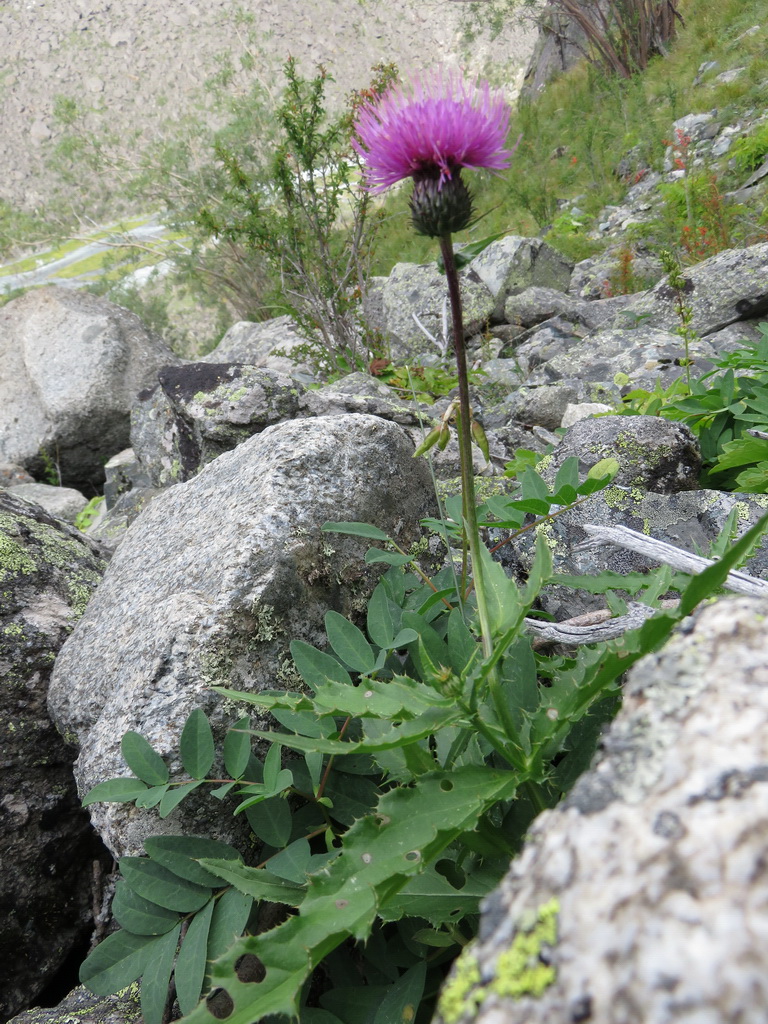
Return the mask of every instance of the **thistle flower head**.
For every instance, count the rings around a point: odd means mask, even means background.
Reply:
[[[435,181],[439,190],[464,168],[483,168],[501,170],[509,166],[512,151],[505,148],[509,119],[509,109],[500,92],[492,92],[488,83],[466,82],[460,73],[439,70],[410,81],[409,85],[392,87],[378,100],[363,106],[358,114],[354,147],[366,165],[366,187],[376,194],[410,176],[416,181]]]

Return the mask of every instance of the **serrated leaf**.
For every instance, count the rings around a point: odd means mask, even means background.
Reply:
[[[100,783],[90,789],[83,799],[82,806],[86,807],[97,802],[130,802],[134,800],[147,790],[147,785],[139,780],[131,777],[118,777]]]
[[[226,1024],[249,1024],[270,1014],[297,1015],[299,994],[309,974],[325,956],[350,937],[362,939],[369,933],[378,912],[408,881],[434,859],[463,832],[472,828],[488,806],[513,797],[517,783],[516,775],[483,768],[461,768],[448,773],[439,772],[420,778],[417,787],[398,787],[381,796],[376,814],[357,822],[344,836],[342,852],[323,869],[309,878],[309,890],[298,914],[269,932],[240,939],[229,952],[211,967],[211,983],[226,985],[235,1004]],[[232,986],[233,964],[246,952],[257,956],[267,971],[259,986]],[[203,1004],[187,1017],[187,1024],[212,1024],[212,1015]]]
[[[179,914],[162,907],[145,899],[134,892],[124,880],[119,880],[116,885],[111,909],[115,918],[122,928],[136,935],[156,936],[167,933],[179,920]]]
[[[279,849],[285,846],[289,840],[291,832],[291,815],[290,808],[286,800],[276,796],[264,800],[245,811],[250,827],[257,837],[269,845]]]
[[[122,930],[110,935],[95,948],[80,967],[79,980],[89,991],[98,996],[108,996],[125,988],[141,976],[163,936],[155,937],[133,934]]]
[[[177,997],[182,1014],[190,1013],[198,1003],[202,990],[205,975],[209,934],[215,902],[211,901],[191,919],[177,958],[174,975]]]
[[[144,1024],[162,1024],[169,995],[169,985],[181,927],[179,923],[174,930],[156,940],[156,946],[153,952],[153,956],[146,965],[142,977],[140,995],[142,1016]]]
[[[330,681],[351,686],[352,682],[348,673],[334,658],[301,641],[293,641],[290,645],[290,650],[296,667],[304,680],[313,690]]]
[[[246,770],[251,751],[251,738],[247,731],[250,727],[250,716],[243,716],[227,731],[223,746],[223,753],[225,769],[233,779],[239,779]]]
[[[159,814],[162,819],[171,814],[172,812],[184,798],[196,789],[202,784],[202,779],[194,782],[184,784],[180,786],[171,788],[162,798],[159,805]]]
[[[397,982],[390,987],[380,1004],[373,1020],[373,1024],[411,1024],[415,1017],[423,994],[426,977],[426,961],[421,961],[405,972]]]
[[[127,731],[123,736],[121,742],[121,752],[128,766],[139,779],[151,786],[162,785],[168,782],[169,772],[165,762],[149,743],[144,736],[133,731]]]
[[[119,864],[121,874],[132,890],[152,902],[167,909],[187,913],[198,911],[211,896],[210,888],[200,886],[187,881],[148,858],[132,857],[123,857]]]
[[[188,717],[183,728],[180,740],[180,754],[183,766],[186,772],[195,779],[203,779],[211,769],[215,754],[214,739],[209,721],[202,709],[196,708]]]
[[[386,541],[389,539],[388,535],[380,529],[372,525],[358,522],[325,522],[322,527],[323,532],[332,532],[362,537],[375,540]]]
[[[328,640],[336,655],[352,670],[361,673],[368,673],[372,671],[375,661],[375,655],[364,635],[355,625],[343,616],[332,610],[325,614],[325,626]]]
[[[242,894],[253,899],[283,904],[294,907],[299,906],[305,896],[306,891],[305,887],[280,877],[265,869],[246,866],[242,862],[220,861],[213,859],[204,859],[201,863],[213,872],[219,873]]]
[[[202,868],[197,862],[201,858],[209,858],[239,860],[240,854],[235,848],[224,842],[206,837],[182,835],[160,835],[147,838],[144,843],[145,851],[152,861],[159,864],[177,876],[196,885],[211,887],[221,887],[223,883],[220,877],[214,875]]]

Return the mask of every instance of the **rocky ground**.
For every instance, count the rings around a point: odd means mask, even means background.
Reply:
[[[202,86],[224,55],[236,63],[247,50],[256,55],[257,67],[266,81],[277,81],[276,70],[290,53],[306,71],[320,61],[333,66],[337,97],[367,82],[372,63],[394,61],[403,69],[415,69],[443,60],[457,60],[507,83],[519,78],[533,44],[533,27],[510,26],[505,36],[466,43],[460,31],[464,5],[444,0],[248,0],[238,3],[227,0],[122,0],[3,0],[0,11],[0,199],[29,210],[43,211],[53,183],[45,164],[62,130],[53,112],[64,97],[94,112],[106,110],[110,127],[128,135],[140,121],[143,135],[148,141],[184,113],[198,108],[204,118],[211,105]],[[236,76],[231,88],[243,88]]]

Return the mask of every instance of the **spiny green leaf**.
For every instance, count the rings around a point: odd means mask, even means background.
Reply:
[[[112,904],[112,912],[121,927],[136,935],[154,936],[164,934],[179,922],[179,912],[173,912],[147,900],[135,893],[124,880],[119,880],[115,888],[115,894]]]
[[[235,848],[224,842],[206,837],[183,835],[159,835],[147,838],[144,844],[147,855],[154,861],[181,878],[198,885],[212,887],[219,887],[223,884],[220,878],[201,868],[197,862],[200,858],[239,859],[240,855]]]
[[[196,885],[183,879],[150,859],[135,857],[122,857],[119,865],[121,873],[131,889],[146,899],[167,909],[187,913],[199,910],[211,896],[210,889]]]
[[[165,762],[149,743],[144,736],[133,731],[128,731],[123,736],[121,743],[121,751],[124,758],[129,767],[139,779],[151,786],[164,784],[168,782],[169,772]]]
[[[235,862],[228,860],[204,859],[201,863],[213,872],[220,874],[241,893],[253,899],[283,904],[294,907],[299,906],[305,895],[306,887],[281,877],[265,869],[246,866],[240,861]]]
[[[243,716],[228,731],[225,737],[223,748],[224,763],[226,770],[233,779],[239,779],[246,769],[251,751],[251,740],[247,731],[250,726],[250,716]]]
[[[192,711],[188,717],[183,728],[180,741],[180,754],[183,766],[187,773],[195,779],[203,779],[211,769],[215,753],[213,734],[207,717],[201,708]]]
[[[375,661],[374,653],[362,632],[350,621],[335,611],[328,611],[325,616],[325,625],[329,643],[338,657],[352,670],[361,673],[367,673],[372,671]]]
[[[156,940],[156,946],[153,952],[153,957],[147,962],[142,977],[140,997],[142,1014],[144,1024],[162,1024],[169,993],[168,990],[181,927],[180,923],[174,930]]]
[[[148,788],[146,784],[137,779],[129,777],[118,777],[100,783],[93,787],[83,798],[82,805],[86,807],[97,802],[131,802],[145,792]]]
[[[376,813],[357,822],[344,836],[342,852],[309,880],[309,890],[298,914],[269,932],[240,939],[229,952],[211,967],[212,985],[223,984],[235,1005],[227,1020],[228,1024],[248,1024],[270,1014],[296,1015],[300,990],[314,967],[348,937],[365,938],[377,915],[405,884],[443,851],[460,833],[472,828],[487,807],[513,796],[517,783],[515,775],[481,768],[462,768],[421,778],[417,787],[400,787],[383,794]],[[246,952],[257,956],[267,971],[259,986],[243,984],[235,978],[233,964]],[[203,1003],[188,1016],[187,1024],[213,1024],[214,1017]]]
[[[198,1003],[202,989],[205,975],[209,934],[215,902],[211,901],[191,919],[176,962],[174,975],[177,997],[182,1014],[190,1013]]]

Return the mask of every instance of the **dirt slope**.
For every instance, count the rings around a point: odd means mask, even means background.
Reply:
[[[277,81],[276,70],[288,54],[294,55],[306,71],[319,61],[331,65],[337,81],[337,95],[367,83],[370,66],[379,61],[394,61],[403,69],[414,69],[443,60],[461,60],[475,71],[491,72],[497,80],[512,81],[531,51],[533,33],[516,27],[490,45],[482,39],[472,44],[471,53],[461,52],[459,25],[463,4],[441,0],[208,0],[0,0],[0,198],[28,209],[43,208],[51,181],[45,170],[45,159],[60,132],[53,114],[57,97],[68,97],[89,108],[107,108],[111,125],[128,130],[140,122],[147,140],[154,136],[163,121],[198,106],[205,117],[204,81],[216,67],[217,56],[230,53],[236,60],[249,46],[243,15],[250,19],[264,53],[256,59],[266,80]]]

